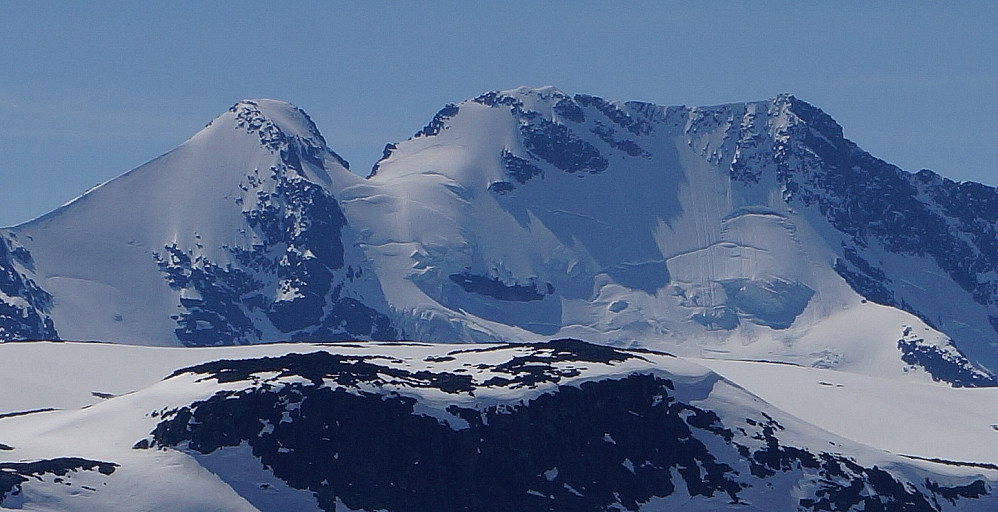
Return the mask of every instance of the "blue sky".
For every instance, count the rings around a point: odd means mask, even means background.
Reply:
[[[526,85],[554,85],[567,92],[592,94],[611,99],[694,105],[765,99],[788,91],[828,112],[843,125],[847,136],[873,154],[911,171],[929,167],[950,178],[998,185],[998,30],[998,2],[594,2],[584,1],[438,2],[180,2],[57,2],[0,0],[0,225],[12,225],[47,212],[93,186],[172,149],[241,98],[270,97],[293,102],[310,114],[331,146],[365,175],[386,143],[408,138],[445,105],[488,91]]]

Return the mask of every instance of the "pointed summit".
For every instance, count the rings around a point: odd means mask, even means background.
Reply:
[[[816,106],[798,98],[790,93],[785,93],[778,96],[774,101],[775,104],[783,106],[799,119],[831,142],[838,143],[843,143],[845,140],[842,127],[832,117]]]
[[[55,325],[67,325],[59,334],[72,339],[115,339],[133,343],[205,345],[278,341],[322,330],[324,339],[370,335],[373,322],[353,321],[354,335],[344,335],[340,324],[353,314],[377,320],[379,315],[351,297],[350,288],[341,282],[363,265],[349,254],[342,241],[345,219],[332,191],[335,181],[353,179],[344,160],[330,150],[307,113],[286,102],[263,99],[239,101],[178,148],[94,189],[52,213],[11,230],[23,238],[51,279],[40,279],[42,288],[67,299],[52,309]],[[392,338],[387,321],[379,320],[380,338]],[[337,315],[330,312],[339,303]]]
[[[95,188],[56,211],[15,229],[24,229],[33,226],[55,229],[58,224],[83,222],[101,227],[101,236],[128,233],[129,238],[137,241],[152,238],[159,240],[173,239],[190,245],[194,243],[193,232],[203,237],[217,235],[231,239],[231,231],[243,222],[241,204],[257,202],[257,190],[272,191],[282,179],[303,179],[326,188],[331,182],[330,173],[348,174],[345,161],[326,147],[325,141],[306,113],[291,104],[274,100],[245,100],[236,104],[174,150]],[[61,219],[70,211],[74,212],[71,219]]]
[[[229,127],[259,136],[260,144],[272,150],[284,152],[286,157],[291,156],[310,160],[318,166],[322,164],[318,154],[326,151],[343,167],[349,169],[349,163],[327,147],[325,140],[314,123],[306,112],[290,103],[271,99],[246,99],[237,103],[209,124],[209,128],[217,125]]]

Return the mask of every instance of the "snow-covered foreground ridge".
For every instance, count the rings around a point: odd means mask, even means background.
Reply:
[[[958,449],[945,442],[926,444],[915,428],[895,431],[897,451],[891,453],[801,421],[791,410],[777,409],[751,392],[769,368],[759,363],[723,362],[731,380],[689,360],[646,350],[622,350],[568,339],[536,344],[445,344],[399,343],[284,344],[192,349],[68,343],[13,343],[0,345],[0,354],[11,370],[0,375],[6,393],[0,399],[0,507],[43,511],[142,510],[325,510],[753,510],[867,510],[902,511],[995,510],[998,455],[985,435],[955,441],[979,447],[975,460],[952,460]],[[865,410],[825,411],[855,425],[890,429],[877,414],[906,397],[882,379],[854,375],[836,391],[850,394]],[[961,402],[950,422],[976,423],[989,414],[997,418],[995,389],[955,389],[938,383],[909,383],[920,397]],[[788,389],[827,385],[828,370],[798,367],[781,375]],[[940,428],[929,415],[919,427],[934,432]]]
[[[388,145],[367,179],[351,173],[302,110],[277,100],[249,100],[238,103],[177,149],[100,186],[40,219],[0,231],[0,339],[75,339],[171,346],[358,339],[409,339],[452,342],[523,341],[570,337],[618,347],[644,347],[695,357],[776,361],[917,381],[935,379],[961,386],[993,385],[998,367],[998,196],[992,187],[949,181],[927,170],[910,174],[861,151],[826,113],[792,96],[710,107],[668,107],[566,94],[553,88],[518,88],[446,106],[410,140]]]

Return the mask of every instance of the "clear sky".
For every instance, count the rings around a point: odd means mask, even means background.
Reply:
[[[277,2],[273,1],[191,2],[63,2],[0,0],[0,225],[13,225],[47,212],[91,187],[171,150],[241,98],[270,97],[289,101],[308,111],[333,149],[350,161],[355,172],[366,174],[386,143],[407,139],[446,103],[464,100],[489,90],[552,84],[566,92],[665,104],[701,105],[761,99],[788,91],[830,113],[862,148],[909,171],[928,167],[952,179],[998,183],[998,2],[747,1],[743,2],[449,1]]]

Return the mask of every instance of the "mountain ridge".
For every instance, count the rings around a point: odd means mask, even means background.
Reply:
[[[843,136],[841,126],[821,110],[787,93],[762,101],[702,107],[668,107],[525,87],[488,93],[442,109],[409,140],[388,145],[367,180],[352,174],[302,109],[274,100],[243,100],[176,150],[100,186],[47,216],[2,231],[23,243],[38,263],[34,280],[56,299],[48,311],[61,337],[193,345],[288,340],[399,338],[454,341],[533,340],[565,335],[620,346],[650,346],[689,355],[771,359],[869,372],[920,373],[959,385],[994,384],[997,279],[987,277],[998,265],[985,255],[995,242],[994,188],[939,181],[926,172],[910,174],[869,155]],[[843,320],[868,326],[877,333],[854,332],[848,341],[827,336]],[[952,302],[941,307],[918,290],[938,285]],[[920,220],[919,230],[904,229],[900,218]],[[77,258],[62,257],[60,247],[73,247]]]

